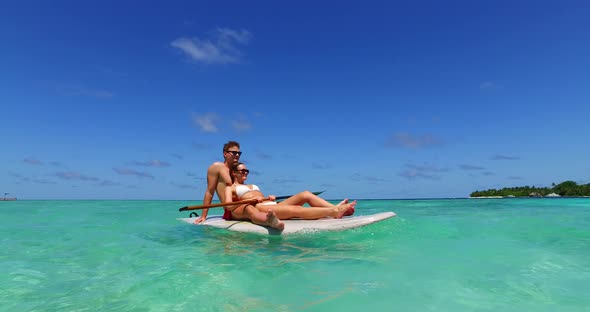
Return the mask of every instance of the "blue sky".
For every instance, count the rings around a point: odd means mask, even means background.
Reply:
[[[285,195],[304,190],[326,190],[326,199],[467,197],[473,190],[526,185],[545,186],[571,179],[579,183],[590,183],[590,122],[590,3],[586,1],[333,1],[262,2],[176,1],[12,1],[0,5],[0,101],[1,113],[0,191],[22,199],[203,199],[207,166],[222,158],[221,146],[230,139],[242,143],[243,159],[252,171],[249,182],[258,184],[266,194]]]

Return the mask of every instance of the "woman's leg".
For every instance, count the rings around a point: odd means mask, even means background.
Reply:
[[[288,198],[278,204],[296,205],[301,206],[307,204],[313,207],[334,207],[335,205],[331,203],[316,195],[309,191],[303,191]],[[338,205],[347,203],[347,200],[344,200]]]
[[[285,204],[269,205],[263,205],[259,204],[255,207],[264,213],[272,209],[279,219],[285,219],[300,218],[308,220],[320,219],[326,217],[341,218],[348,211],[355,208],[356,201],[353,202],[331,207],[303,207],[299,205],[289,205]]]

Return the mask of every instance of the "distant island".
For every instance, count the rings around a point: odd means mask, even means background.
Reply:
[[[500,189],[490,189],[482,191],[476,190],[469,195],[474,198],[481,197],[549,197],[572,196],[590,196],[590,183],[579,185],[573,181],[566,181],[558,184],[552,183],[552,187],[537,187],[533,186],[513,187],[508,187]]]

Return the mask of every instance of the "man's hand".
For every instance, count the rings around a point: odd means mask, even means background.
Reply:
[[[275,201],[276,200],[276,196],[274,195],[269,195],[268,198],[270,201]]]
[[[261,203],[267,199],[266,197],[258,196],[254,198],[257,200],[257,203]]]
[[[195,220],[195,224],[199,224],[205,221],[206,220],[206,216],[201,216]]]

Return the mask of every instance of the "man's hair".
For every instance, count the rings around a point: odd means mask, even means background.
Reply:
[[[236,141],[228,141],[223,147],[223,152],[227,151],[228,149],[232,147],[236,147],[240,148],[240,144]]]

